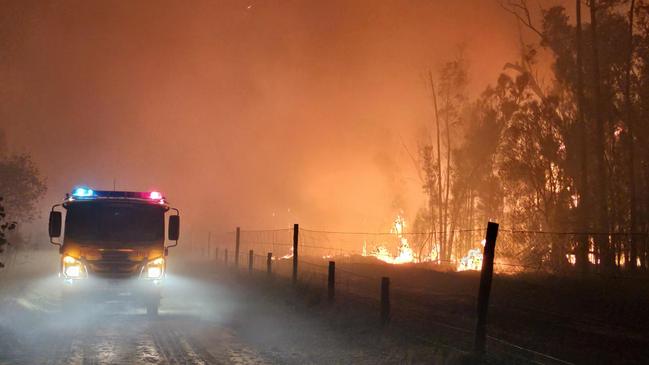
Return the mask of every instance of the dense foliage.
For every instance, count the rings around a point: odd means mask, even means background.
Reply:
[[[459,228],[476,227],[494,219],[513,232],[501,234],[499,254],[520,263],[564,271],[574,266],[584,271],[594,268],[609,272],[623,268],[631,270],[649,267],[649,252],[647,238],[649,230],[649,5],[643,1],[591,1],[579,7],[589,12],[588,22],[571,20],[565,8],[559,6],[544,10],[538,29],[527,16],[525,1],[509,3],[512,13],[539,38],[537,42],[521,46],[521,59],[506,65],[503,73],[477,100],[469,101],[455,95],[462,92],[466,70],[460,58],[446,65],[435,82],[431,76],[432,89],[439,85],[438,93],[434,93],[437,122],[438,150],[433,141],[420,148],[420,164],[423,172],[424,190],[430,198],[426,208],[422,210],[416,224],[433,232],[431,242],[438,242],[441,258],[461,257],[480,240],[475,235],[458,232]],[[536,58],[539,52],[549,52],[553,57],[550,82],[542,83],[537,76]],[[454,137],[444,131],[454,128],[451,124],[462,125],[463,135]]]
[[[11,154],[7,149],[0,129],[0,194],[4,199],[4,204],[12,220],[21,221],[28,221],[36,218],[37,207],[36,205],[39,200],[45,194],[47,186],[45,180],[29,154]]]
[[[3,200],[0,196],[0,254],[3,253],[6,247],[9,243],[7,239],[7,232],[16,228],[16,222],[8,221],[6,219],[6,215],[4,206],[2,204]],[[0,260],[0,268],[4,267],[4,265]]]

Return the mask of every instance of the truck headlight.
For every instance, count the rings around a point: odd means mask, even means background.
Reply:
[[[164,271],[164,265],[165,263],[163,258],[158,258],[147,263],[143,270],[142,276],[147,279],[159,279],[163,277]]]
[[[79,279],[85,276],[85,267],[81,261],[71,256],[65,256],[63,259],[63,274],[66,278],[73,279]]]

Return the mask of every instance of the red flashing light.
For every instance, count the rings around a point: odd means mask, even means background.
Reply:
[[[161,193],[156,191],[151,191],[149,195],[149,198],[153,200],[159,200],[163,198]]]

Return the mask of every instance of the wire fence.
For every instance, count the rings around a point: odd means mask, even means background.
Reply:
[[[585,232],[522,230],[504,227],[500,229],[496,254],[495,271],[502,273],[543,272],[564,275],[583,274],[583,270],[575,270],[580,259],[584,260],[588,271],[596,274],[604,272],[610,276],[610,271],[603,270],[602,264],[606,254],[595,242],[605,239],[611,261],[615,268],[614,274],[630,276],[625,268],[632,262],[631,241],[637,247],[649,247],[649,232]],[[389,262],[404,263],[415,262],[422,263],[431,262],[443,267],[454,268],[461,264],[463,258],[470,261],[476,258],[471,256],[481,251],[485,232],[484,228],[455,229],[444,232],[375,232],[315,230],[301,228],[300,233],[300,251],[303,255],[341,260],[352,257],[374,256]],[[244,251],[250,249],[260,252],[272,252],[274,257],[291,257],[293,229],[288,228],[267,230],[239,230],[240,249]],[[200,254],[211,255],[212,248],[232,245],[236,239],[236,230],[208,237],[207,253],[203,247],[194,250]],[[639,250],[635,260],[640,272],[646,272],[649,267],[649,257],[643,254],[646,250]],[[446,254],[442,253],[439,242],[443,233],[446,242]],[[640,274],[633,277],[642,278],[647,276]],[[408,246],[404,251],[404,241]]]
[[[258,230],[238,230],[215,236],[212,248],[216,260],[225,261],[225,249],[229,250],[229,261],[227,266],[287,279],[294,276],[294,247],[298,248],[297,281],[325,293],[330,284],[329,261],[335,261],[335,284],[336,300],[357,301],[375,309],[382,304],[381,279],[390,277],[391,321],[421,327],[422,333],[446,339],[446,345],[470,348],[476,317],[479,271],[458,272],[459,254],[444,258],[433,254],[435,232],[350,232],[313,230],[300,228],[296,247],[294,229]],[[610,323],[629,319],[619,313],[619,307],[628,309],[629,293],[638,293],[637,279],[645,293],[649,288],[646,274],[608,276],[604,289],[620,295],[618,300],[605,299],[608,317],[602,318],[597,306],[584,306],[592,297],[591,293],[602,289],[597,267],[600,253],[592,248],[593,238],[600,234],[609,237],[610,242],[624,242],[631,237],[645,237],[639,234],[583,232],[560,232],[530,231],[500,228],[495,253],[494,270],[502,274],[495,280],[489,312],[496,324],[487,338],[489,352],[505,354],[533,362],[568,364],[559,357],[571,358],[575,353],[571,350],[559,351],[559,356],[549,355],[561,347],[560,340],[539,341],[539,337],[561,340],[570,335],[579,340],[584,330],[621,332]],[[458,252],[481,251],[486,228],[454,230]],[[585,235],[591,243],[587,257],[593,269],[589,278],[574,269],[575,248]],[[558,243],[563,244],[560,256],[564,270],[550,270]],[[639,331],[649,325],[649,317],[635,318]],[[649,301],[638,294],[637,307],[649,305]],[[593,335],[593,341],[606,341],[605,336]],[[530,273],[535,276],[509,275]],[[623,251],[615,260],[623,260]],[[627,325],[623,331],[634,330]]]

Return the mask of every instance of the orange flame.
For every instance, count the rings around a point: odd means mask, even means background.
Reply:
[[[481,249],[470,249],[466,256],[462,257],[458,263],[456,271],[465,271],[469,270],[480,271],[482,267],[483,253]],[[486,242],[484,239],[481,243],[483,247]]]
[[[391,232],[395,234],[399,240],[400,244],[397,255],[392,257],[392,255],[385,245],[377,245],[368,255],[366,242],[363,243],[363,247],[362,256],[373,256],[380,260],[390,264],[401,264],[418,262],[415,258],[413,250],[410,247],[407,239],[404,234],[406,224],[404,218],[398,215],[395,220]]]
[[[274,260],[280,260],[289,259],[293,258],[293,247],[290,247],[290,253],[287,254],[278,258],[277,258],[273,256],[271,259]]]

